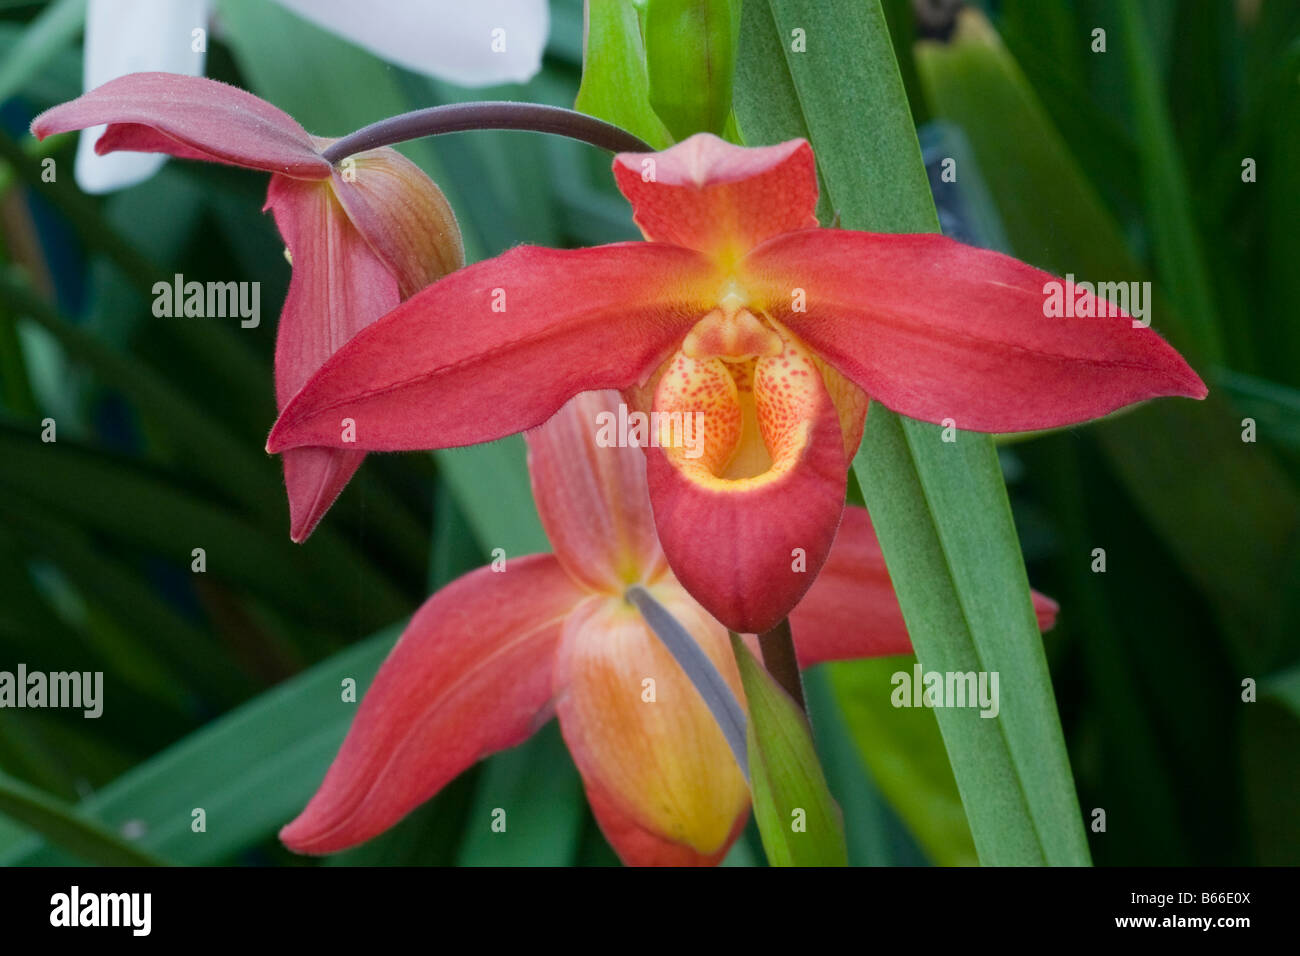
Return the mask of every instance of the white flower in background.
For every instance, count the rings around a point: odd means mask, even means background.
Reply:
[[[539,70],[549,27],[547,0],[277,0],[294,13],[399,66],[463,86],[481,86],[530,80]],[[83,86],[87,91],[131,72],[159,71],[202,75],[207,37],[194,31],[207,28],[214,0],[89,0],[85,30]],[[99,157],[92,147],[103,131],[102,127],[81,133],[74,172],[79,186],[88,193],[105,193],[143,181],[153,175],[166,160],[162,154],[119,152]]]
[[[157,71],[202,75],[205,53],[194,51],[193,30],[207,27],[210,0],[90,0],[86,12],[83,75],[83,88],[88,91],[112,79],[134,72]],[[106,128],[101,125],[81,132],[75,164],[75,179],[84,192],[104,193],[149,179],[166,162],[163,154],[129,152],[95,155],[94,145]]]

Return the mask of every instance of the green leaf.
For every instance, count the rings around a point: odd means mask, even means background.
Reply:
[[[1108,831],[1089,840],[1100,865],[1134,865],[1157,861],[1165,865],[1210,864],[1242,859],[1236,849],[1241,788],[1234,740],[1241,715],[1223,679],[1235,673],[1217,627],[1190,582],[1164,558],[1165,553],[1104,465],[1104,457],[1076,436],[1062,434],[1019,448],[1035,500],[1050,512],[1055,558],[1040,570],[1063,609],[1049,644],[1069,662],[1060,674],[1064,694],[1071,696],[1071,735],[1088,770],[1080,775],[1080,799],[1085,807],[1105,807]],[[1093,572],[1092,548],[1104,543],[1109,564],[1105,575]],[[1196,813],[1170,813],[1187,791],[1197,793]]]
[[[1259,445],[1243,455],[1240,413],[1228,405],[1218,388],[1203,403],[1164,399],[1090,428],[1128,489],[1184,568],[1213,599],[1244,660],[1268,661],[1286,635],[1286,620],[1281,608],[1295,556],[1300,508],[1290,483]],[[1080,169],[1017,66],[986,21],[968,9],[951,43],[921,43],[916,61],[935,114],[960,125],[969,137],[1000,213],[1014,254],[1048,271],[1131,281],[1147,278],[1129,254],[1123,234]],[[1154,326],[1178,345],[1188,338],[1180,316],[1156,299]]]
[[[1295,718],[1300,719],[1300,663],[1286,671],[1267,677],[1260,685],[1260,694],[1275,700],[1285,706]]]
[[[636,9],[631,0],[603,0],[588,4],[582,78],[575,104],[577,110],[600,118],[629,130],[656,149],[663,149],[672,143],[672,136],[650,104],[646,56]]]
[[[359,566],[322,564],[310,559],[310,552],[292,544],[279,528],[267,529],[182,487],[173,475],[63,438],[49,445],[40,441],[37,427],[22,429],[0,422],[0,452],[7,465],[0,473],[0,489],[15,500],[5,508],[31,502],[86,528],[168,557],[171,562],[188,566],[193,546],[205,547],[208,574],[269,598],[276,606],[307,620],[340,629],[339,618],[355,622]],[[367,580],[366,617],[385,613],[388,620],[409,609],[408,603],[376,574],[373,585]]]
[[[27,366],[28,361],[20,335],[16,318],[7,301],[0,304],[0,403],[14,414],[29,418],[39,418],[37,404]]]
[[[935,231],[937,225],[919,146],[879,0],[848,3],[818,3],[807,0],[769,0],[774,24],[831,204],[846,227],[891,232]],[[763,102],[750,100],[748,113],[763,109]],[[785,114],[789,106],[772,107]]]
[[[871,513],[919,660],[926,670],[946,672],[999,671],[1003,686],[1016,688],[995,719],[981,718],[975,709],[944,709],[936,712],[982,863],[1085,864],[1088,853],[1046,663],[1031,604],[1025,571],[992,438],[964,432],[957,443],[941,443],[937,428],[904,419],[873,403],[854,470]],[[828,6],[803,0],[770,0],[774,25],[782,41],[803,29],[807,51],[786,47],[785,57],[831,201],[846,228],[895,232],[935,231],[937,220],[904,92],[878,2]],[[766,105],[737,105],[741,121]]]
[[[917,47],[917,66],[933,114],[961,126],[975,151],[983,176],[992,192],[1016,254],[1046,270],[1060,275],[1087,262],[1091,275],[1118,280],[1139,279],[1140,272],[1116,223],[1107,213],[1093,185],[1079,172],[1071,151],[991,27],[973,10],[962,13],[956,33],[948,43],[924,41]],[[1013,169],[1004,165],[1010,155],[1018,157]],[[1052,196],[1051,204],[1042,203],[1042,196]]]
[[[486,759],[477,775],[473,795],[466,809],[467,824],[454,861],[465,866],[573,865],[578,852],[585,812],[581,781],[554,723],[520,746]],[[518,436],[498,442],[435,453],[445,488],[439,488],[432,568],[438,586],[478,564],[477,555],[499,547],[512,556],[549,550],[531,498],[522,440]],[[506,830],[500,833],[492,827],[496,809],[504,809]]]
[[[323,860],[323,865],[331,867],[375,866],[450,866],[456,862],[457,849],[464,836],[469,819],[468,815],[479,770],[475,765],[450,782],[434,796],[384,832],[351,849],[330,855]]]
[[[740,19],[740,0],[645,0],[643,16],[645,52],[649,84],[649,103],[675,138],[680,140],[700,131],[722,134],[731,109],[732,86]]]
[[[38,831],[49,840],[88,862],[108,866],[137,866],[160,865],[162,861],[134,846],[97,823],[86,819],[70,806],[0,771],[0,811]]]
[[[476,538],[463,511],[443,478],[436,482],[434,493],[434,519],[427,578],[430,593],[462,575],[483,565],[485,553]]]
[[[808,719],[753,655],[738,635],[732,634],[732,645],[748,704],[747,744],[754,811],[770,866],[844,866],[848,863],[841,813],[829,791],[813,743]]]
[[[983,718],[975,708],[941,708],[936,713],[982,863],[1076,865],[1088,862],[1088,852],[1052,689],[996,452],[988,437],[962,433],[954,444],[942,442],[938,427],[877,415],[873,406],[864,447],[855,460],[855,470],[874,521],[920,663],[925,671],[998,674],[1001,687],[1009,688],[996,718]]]
[[[734,103],[740,141],[749,144],[769,144],[792,138],[811,139],[790,71],[774,65],[784,61],[783,40],[777,29],[770,6],[762,0],[743,4]],[[820,155],[817,159],[820,185],[817,210],[818,219],[824,224],[830,223],[834,216],[820,163]]]
[[[830,663],[803,671],[803,684],[816,744],[831,792],[836,796],[843,812],[849,866],[885,866],[918,865],[927,862],[903,820],[877,784],[876,773],[856,741],[855,730],[850,723],[851,710],[838,696],[833,683],[833,676],[842,664]],[[951,776],[941,739],[935,732],[933,755],[951,782]],[[964,828],[964,816],[953,784],[953,807]],[[974,862],[973,847],[968,862]],[[854,662],[840,662],[849,666]]]
[[[760,854],[756,850],[753,844],[742,835],[734,844],[724,859],[718,865],[722,867],[757,867],[766,865]]]
[[[0,288],[17,314],[34,321],[54,337],[70,357],[92,368],[101,383],[113,387],[133,402],[147,422],[157,427],[166,440],[174,444],[185,467],[191,467],[213,495],[223,498],[237,511],[245,508],[268,523],[285,521],[284,492],[277,465],[247,445],[148,365],[135,356],[115,350],[83,328],[66,320],[35,294],[16,267],[0,269]],[[379,614],[368,626],[402,613],[405,603],[397,590],[336,533],[327,528],[314,537],[309,548],[296,550],[306,554],[306,563],[329,576],[338,585],[350,584],[360,578],[368,593],[379,599],[374,603]]]
[[[1030,81],[1030,85],[1067,143],[1072,156],[1112,204],[1120,203],[1126,211],[1136,213],[1141,207],[1141,186],[1133,171],[1139,167],[1134,137],[1126,123],[1095,100],[1087,87],[1085,58],[1097,61],[1107,70],[1113,62],[1090,52],[1090,28],[1103,26],[1086,13],[1074,10],[1069,4],[1044,4],[1037,0],[1005,0],[997,22],[1000,35]],[[1083,29],[1078,16],[1087,16],[1089,29]]]
[[[24,826],[0,814],[0,856],[4,855],[12,847],[27,839],[30,831]]]
[[[740,134],[745,142],[768,143],[791,137],[810,138],[790,71],[784,67],[784,42],[776,27],[771,8],[765,0],[743,3],[736,74],[735,110]]]
[[[495,548],[504,549],[507,558],[550,551],[550,547],[533,504],[526,462],[525,444],[521,437],[514,436],[500,441],[464,448],[441,450],[434,453],[441,474],[451,490],[483,551],[490,555]]]
[[[336,752],[358,707],[342,699],[341,688],[344,678],[356,680],[358,701],[402,629],[395,625],[260,696],[129,771],[80,805],[77,811],[109,828],[128,827],[142,834],[133,842],[141,849],[180,864],[199,865],[220,862],[274,834],[306,805]],[[30,841],[0,859],[0,865],[47,865],[65,860],[42,841]],[[206,813],[206,832],[192,831],[192,812],[201,807]]]
[[[1258,862],[1263,865],[1300,866],[1300,831],[1294,823],[1300,818],[1300,664],[1258,682],[1258,702],[1242,704],[1246,711],[1242,735],[1242,772],[1247,790],[1246,801]]]
[[[1300,292],[1300,275],[1294,264],[1300,260],[1300,231],[1294,226],[1300,219],[1300,190],[1295,188],[1292,172],[1300,167],[1300,44],[1300,7],[1279,2],[1266,6],[1265,12],[1292,17],[1289,35],[1291,44],[1272,69],[1261,69],[1257,77],[1247,77],[1257,82],[1268,81],[1268,95],[1257,109],[1263,129],[1249,150],[1237,150],[1230,156],[1234,167],[1233,188],[1225,193],[1225,208],[1234,209],[1243,203],[1240,189],[1259,190],[1251,247],[1247,251],[1248,261],[1262,261],[1265,265],[1265,285],[1259,312],[1266,315],[1291,315]],[[1273,376],[1300,387],[1300,322],[1258,322],[1256,312],[1250,325],[1263,344],[1263,361]],[[1247,156],[1257,159],[1261,173],[1258,184],[1240,184],[1241,161]],[[1272,26],[1260,25],[1261,34]]]
[[[85,597],[98,601],[121,622],[130,662],[160,673],[166,685],[158,688],[160,694],[175,694],[183,687],[186,693],[198,693],[211,702],[227,703],[248,693],[249,680],[239,673],[223,649],[202,628],[177,611],[133,569],[119,548],[105,554],[74,524],[58,521],[40,508],[0,506],[7,523],[25,541],[27,557],[43,556],[52,560]],[[38,631],[46,642],[55,636],[46,630]]]
[[[270,517],[282,514],[280,485],[266,467],[265,456],[241,442],[165,382],[161,376],[131,356],[119,354],[89,333],[62,318],[33,291],[15,266],[0,271],[0,289],[18,313],[35,321],[58,340],[70,357],[84,362],[94,369],[102,383],[116,388],[134,401],[144,416],[154,418],[185,454],[199,461],[215,487],[228,489],[235,500],[244,500]]]
[[[456,862],[462,866],[571,866],[575,862],[585,815],[582,782],[568,753],[555,720],[523,745],[489,758],[482,767]],[[504,824],[504,830],[493,826],[497,820]]]
[[[1137,143],[1158,267],[1163,281],[1183,313],[1199,354],[1211,361],[1223,361],[1223,346],[1197,225],[1193,217],[1186,172],[1180,158],[1141,4],[1119,2],[1119,38],[1123,46],[1136,123],[1143,132]]]
[[[42,53],[40,69],[26,71],[24,83],[10,96],[21,96],[37,108],[71,100],[82,92],[83,52],[80,44],[72,43],[51,52]],[[26,24],[12,21],[0,21],[0,63],[7,63],[13,52],[21,47],[27,39]],[[0,166],[0,189],[8,185],[4,170]]]
[[[900,671],[912,675],[914,660],[911,656],[870,659],[832,664],[828,670],[835,696],[861,758],[870,769],[872,778],[933,863],[946,866],[970,866],[978,862],[970,830],[933,710],[922,708],[898,708],[891,705],[892,675]]]
[[[0,130],[0,156],[14,173],[70,221],[85,249],[104,255],[139,296],[152,298],[155,281],[172,276],[153,262],[148,252],[158,252],[157,243],[166,249],[168,236],[178,239],[187,231],[168,218],[166,226],[141,227],[150,220],[149,213],[164,195],[170,208],[181,210],[184,221],[197,209],[193,190],[177,193],[173,186],[183,177],[170,167],[144,185],[114,196],[109,202],[110,215],[101,213],[101,204],[82,193],[71,176],[44,182],[40,160]],[[150,327],[150,336],[174,362],[177,353],[170,351],[178,345],[188,355],[200,355],[221,371],[220,386],[240,395],[260,395],[269,379],[270,363],[257,360],[230,330],[210,323],[171,322]],[[134,327],[130,318],[138,308],[138,302],[114,310],[111,302],[96,301],[97,307],[106,308],[118,327]],[[115,296],[120,293],[116,284],[106,284]],[[41,146],[57,148],[54,138]]]
[[[583,53],[583,26],[585,13],[583,0],[552,0],[550,7],[551,28],[546,51],[547,55],[565,61],[566,64],[580,69]]]
[[[42,72],[50,60],[72,44],[81,30],[85,15],[86,0],[57,0],[48,6],[26,27],[17,43],[7,51],[0,72],[0,104],[22,89],[36,75]]]
[[[913,55],[919,18],[912,0],[882,0],[881,6],[886,19],[894,54],[906,92],[906,96],[915,124],[919,127],[929,119],[921,92]]]

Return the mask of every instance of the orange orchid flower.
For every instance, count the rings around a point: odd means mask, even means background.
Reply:
[[[675,580],[658,542],[649,503],[644,454],[632,447],[603,447],[594,440],[596,419],[617,407],[617,392],[581,394],[541,428],[528,433],[529,465],[537,508],[556,553],[512,558],[502,572],[484,566],[445,586],[417,612],[365,695],[351,729],[318,791],[301,815],[281,831],[282,842],[300,853],[330,853],[355,845],[384,831],[482,757],[522,742],[556,713],[597,820],[617,854],[628,864],[710,865],[719,862],[744,827],[750,802],[745,780],[718,725],[686,675],[626,597],[629,587],[642,586],[687,629],[741,701],[744,694],[725,630]],[[906,628],[864,508],[850,508],[824,569],[791,617],[799,663],[910,652]],[[1055,603],[1035,593],[1040,626],[1052,626]],[[652,698],[646,697],[646,678],[654,680]]]
[[[621,388],[632,411],[660,413],[651,423],[646,473],[658,534],[674,575],[712,615],[736,632],[761,632],[773,627],[797,605],[829,555],[844,509],[847,469],[860,441],[869,398],[915,419],[989,433],[1046,429],[1095,418],[1127,404],[1167,394],[1203,398],[1204,383],[1160,336],[1117,310],[1088,306],[1078,318],[1048,317],[1043,303],[1053,277],[1007,256],[932,235],[895,235],[817,228],[814,154],[805,141],[745,149],[702,133],[660,153],[621,153],[614,160],[615,177],[648,241],[562,251],[522,246],[442,278],[366,329],[329,359],[283,410],[267,445],[274,452],[315,445],[339,446],[341,419],[355,422],[355,447],[373,450],[430,449],[483,442],[539,425],[575,394],[592,389]],[[671,434],[699,422],[697,448]]]

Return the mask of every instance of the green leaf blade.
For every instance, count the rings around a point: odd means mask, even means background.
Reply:
[[[98,824],[86,819],[64,803],[4,773],[0,773],[0,812],[35,829],[51,841],[89,862],[110,866],[148,866],[161,865],[163,861],[131,844]]]
[[[956,443],[941,443],[932,426],[904,419],[873,402],[853,469],[875,525],[918,657],[926,670],[962,672],[1003,669],[1015,683],[997,718],[981,718],[973,708],[939,710],[940,726],[982,863],[1085,865],[1089,856],[1019,545],[991,437],[963,432]],[[770,0],[772,21],[784,46],[796,28],[804,31],[807,51],[785,50],[792,82],[830,199],[846,228],[900,232],[934,231],[939,227],[904,91],[879,3],[828,6],[801,0]],[[739,121],[765,108],[789,116],[790,107],[742,100],[745,94],[737,88]],[[765,139],[803,135],[799,128],[779,130],[767,125]],[[770,45],[772,40],[741,36],[752,48]],[[762,17],[750,17],[745,29],[762,29]]]
[[[340,689],[345,678],[355,679],[359,698],[401,630],[395,626],[340,653],[240,707],[136,767],[80,805],[78,812],[109,827],[131,824],[143,830],[136,846],[180,864],[197,865],[217,863],[273,834],[301,810],[319,784],[354,715],[357,704],[345,701]],[[0,858],[0,865],[49,865],[68,861],[44,841],[28,841]],[[192,830],[193,809],[205,810],[206,832]]]
[[[753,655],[739,636],[732,634],[732,644],[748,703],[747,745],[755,815],[770,866],[844,866],[848,865],[842,816],[828,788],[814,745],[806,717]]]

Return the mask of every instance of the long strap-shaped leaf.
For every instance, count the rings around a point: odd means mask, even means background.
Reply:
[[[831,795],[816,752],[809,722],[798,704],[751,653],[740,636],[733,632],[730,639],[749,705],[750,719],[744,729],[747,738],[749,779],[755,816],[770,866],[846,866],[848,861],[842,813]]]
[[[0,810],[12,818],[28,825],[52,842],[73,852],[82,859],[95,863],[112,866],[141,865],[159,865],[164,861],[131,844],[105,827],[81,815],[72,807],[53,797],[6,774],[0,773]]]
[[[1262,445],[1250,454],[1241,454],[1240,419],[1253,411],[1228,403],[1224,388],[1213,388],[1205,402],[1152,402],[1137,414],[1118,417],[1093,430],[1118,477],[1176,559],[1210,599],[1233,640],[1240,667],[1259,669],[1275,658],[1291,630],[1279,634],[1278,624],[1290,620],[1284,605],[1297,564],[1295,546],[1300,537],[1300,506],[1291,483]],[[949,43],[926,43],[918,53],[918,71],[935,115],[963,126],[993,193],[1011,245],[1008,250],[1051,272],[1141,280],[1151,279],[1128,253],[1122,228],[1110,214],[1010,52],[980,15],[967,9]],[[1162,305],[1156,285],[1153,327],[1185,353],[1197,336],[1179,313]],[[1049,211],[1039,199],[1046,189],[1054,197]],[[1187,467],[1190,448],[1196,449],[1196,467]]]
[[[135,767],[77,806],[77,813],[109,830],[131,822],[142,834],[128,846],[182,865],[212,865],[271,835],[306,804],[339,746],[358,706],[344,698],[340,690],[344,678],[352,678],[363,692],[398,637],[401,628],[395,625],[337,654],[232,711]],[[55,848],[56,834],[40,826],[44,840],[32,839],[8,849],[0,858],[0,865],[62,865],[73,861]],[[91,846],[64,839],[57,842],[82,860],[95,860]],[[205,811],[206,831],[194,832],[192,813],[198,807]],[[0,802],[0,810],[37,828],[37,823]]]
[[[855,471],[877,531],[919,661],[927,672],[998,671],[1003,691],[999,716],[985,719],[972,708],[939,708],[937,716],[982,863],[1087,865],[1089,856],[1046,663],[1033,614],[1023,561],[991,438],[963,432],[955,443],[942,443],[936,428],[902,418],[873,402]],[[735,104],[742,133],[753,144],[808,134],[817,153],[826,192],[844,227],[893,232],[936,231],[937,221],[908,107],[878,0],[829,3],[810,0],[745,3],[741,54],[742,72],[758,57],[772,71],[772,53],[781,50],[792,82],[737,86]],[[783,87],[795,95],[796,104],[772,100]]]

